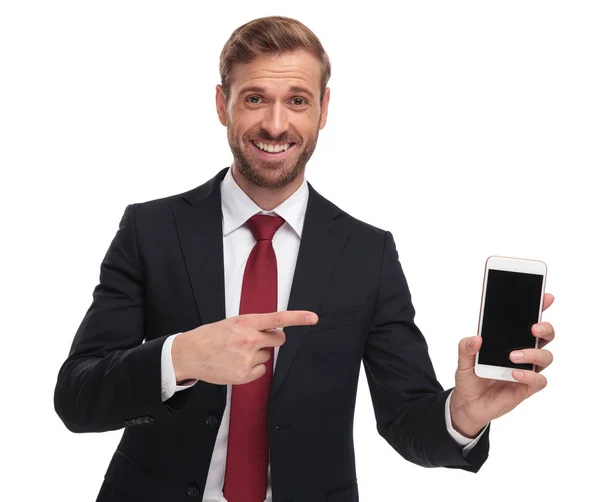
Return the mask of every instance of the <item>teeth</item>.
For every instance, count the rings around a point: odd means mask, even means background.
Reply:
[[[255,143],[257,142],[253,143],[260,149],[271,153],[278,153],[284,151],[285,151],[289,148],[290,144],[276,145],[267,144],[263,143]]]

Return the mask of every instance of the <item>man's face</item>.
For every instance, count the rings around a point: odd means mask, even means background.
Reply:
[[[293,182],[302,173],[316,146],[319,131],[325,126],[329,99],[329,88],[325,92],[322,104],[320,100],[320,64],[312,54],[302,51],[298,51],[278,56],[261,57],[247,64],[236,64],[232,70],[229,99],[226,103],[222,86],[217,86],[217,109],[221,123],[227,127],[228,140],[233,154],[236,168],[251,184],[266,188],[282,188]]]

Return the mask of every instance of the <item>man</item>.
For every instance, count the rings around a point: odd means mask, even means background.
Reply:
[[[358,501],[353,442],[353,417],[361,360],[364,364],[380,434],[407,460],[428,467],[442,466],[478,472],[488,455],[490,421],[506,413],[547,384],[540,372],[515,372],[518,383],[479,379],[472,370],[481,337],[461,340],[455,388],[444,390],[436,379],[423,336],[414,323],[414,310],[391,233],[357,220],[320,196],[305,179],[305,168],[328,117],[330,64],[318,38],[302,24],[289,18],[271,17],[252,21],[234,31],[220,56],[221,83],[215,91],[219,119],[226,128],[234,162],[206,183],[184,194],[128,206],[101,266],[100,280],[91,306],[77,331],[69,357],[60,370],[55,395],[55,409],[70,431],[93,432],[126,428],[98,495],[98,501],[182,501],[196,498],[208,502]],[[519,362],[535,363],[539,371],[553,362],[551,353],[543,348],[523,351]],[[531,329],[544,345],[555,337],[550,323],[539,323]],[[554,298],[546,295],[544,309]]]

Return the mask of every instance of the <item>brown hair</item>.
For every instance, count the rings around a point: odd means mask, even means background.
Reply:
[[[253,20],[237,28],[232,34],[224,46],[220,56],[220,68],[221,82],[226,98],[229,99],[230,81],[232,70],[235,63],[248,63],[259,57],[267,55],[278,55],[299,50],[305,50],[312,54],[319,60],[321,68],[321,100],[322,100],[331,72],[330,60],[321,43],[314,33],[302,23],[294,19],[281,16],[270,16]]]

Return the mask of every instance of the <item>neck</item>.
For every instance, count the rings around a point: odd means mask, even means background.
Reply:
[[[232,175],[235,181],[242,190],[247,194],[250,199],[264,211],[270,211],[277,207],[295,193],[302,184],[304,180],[303,172],[298,178],[291,183],[281,188],[269,188],[257,186],[251,183],[242,175],[238,172],[234,161],[232,169]]]

